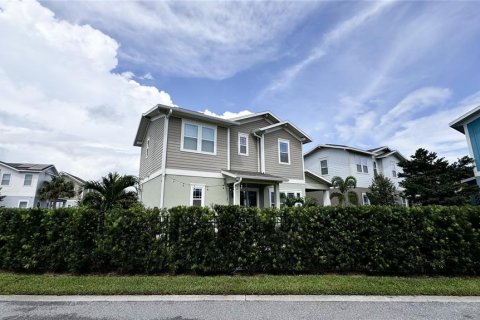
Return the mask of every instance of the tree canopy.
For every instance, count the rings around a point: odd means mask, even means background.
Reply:
[[[377,174],[374,178],[371,185],[369,187],[369,191],[367,195],[371,205],[395,205],[396,201],[396,188],[392,181],[387,177],[381,174]]]
[[[51,181],[44,181],[39,191],[39,196],[41,200],[45,200],[53,202],[53,208],[56,208],[56,203],[59,199],[64,198],[70,198],[75,196],[74,186],[73,182],[65,180],[63,177],[59,176],[57,177],[53,177]]]
[[[338,191],[333,192],[330,197],[332,199],[337,198],[340,206],[344,206],[348,204],[354,205],[358,205],[358,194],[351,190],[356,188],[357,181],[355,177],[351,176],[348,176],[344,179],[338,176],[334,176],[332,179],[332,185]]]
[[[468,185],[460,181],[473,176],[474,160],[467,156],[463,157],[452,163],[443,158],[439,158],[435,152],[431,152],[420,147],[411,158],[410,160],[403,160],[398,165],[403,169],[403,173],[399,173],[399,177],[404,178],[399,184],[405,189],[404,193],[410,203],[420,205],[460,205],[472,203],[472,197],[478,195],[479,189],[477,185]]]

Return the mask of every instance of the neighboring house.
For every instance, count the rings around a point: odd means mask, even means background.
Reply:
[[[75,195],[71,198],[59,199],[56,206],[57,208],[62,207],[74,207],[78,206],[80,202],[83,198],[84,194],[83,186],[85,182],[84,180],[78,177],[66,172],[61,172],[58,174],[66,180],[66,181],[70,181],[73,182]]]
[[[376,173],[381,174],[391,179],[391,180],[400,193],[403,189],[398,185],[401,180],[397,175],[403,171],[398,165],[399,161],[406,159],[401,153],[386,146],[368,150],[364,150],[343,145],[326,144],[315,147],[304,155],[306,169],[329,181],[335,176],[339,176],[344,179],[348,176],[356,177],[357,183],[356,191],[360,204],[370,204],[367,195],[368,189]],[[317,192],[308,194],[318,199],[325,197],[320,193]],[[406,200],[399,196],[398,200],[400,204],[407,205]]]
[[[470,155],[474,160],[475,164],[474,173],[475,177],[470,179],[465,180],[464,182],[474,183],[474,179],[479,186],[480,184],[480,118],[480,105],[450,123],[449,126],[465,135],[467,142]]]
[[[142,115],[134,143],[135,146],[141,147],[139,192],[141,201],[148,207],[168,208],[179,205],[208,206],[214,204],[237,204],[256,207],[280,207],[282,193],[287,197],[304,197],[307,191],[315,190],[327,192],[331,184],[326,180],[313,173],[305,173],[303,158],[303,144],[312,142],[308,136],[288,121],[283,121],[268,111],[228,120],[181,108],[158,105]]]
[[[58,173],[54,165],[48,164],[13,163],[8,163],[0,161],[0,179],[1,194],[7,197],[1,202],[1,206],[6,207],[26,208],[39,207],[47,207],[49,203],[40,200],[38,192],[43,182],[51,180],[53,176],[58,176]]]

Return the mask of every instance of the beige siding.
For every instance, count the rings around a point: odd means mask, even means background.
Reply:
[[[259,171],[258,158],[258,139],[250,133],[255,129],[258,129],[270,125],[270,123],[263,119],[259,119],[259,120],[247,123],[238,126],[233,126],[231,129],[231,169],[234,170],[252,171],[257,172]],[[240,155],[238,153],[238,133],[244,133],[249,134],[249,139],[248,146],[249,154],[248,156]]]
[[[165,118],[161,118],[154,121],[150,122],[141,150],[140,169],[140,179],[144,178],[161,169],[162,165],[163,139]],[[147,139],[149,139],[149,154],[146,158],[146,153]]]
[[[227,170],[227,128],[217,126],[216,155],[207,154],[184,151],[181,150],[181,133],[182,119],[174,117],[171,117],[169,121],[167,152],[167,168],[172,169],[178,169],[200,171],[220,172],[221,169]],[[208,125],[215,126],[215,124],[205,123]],[[196,120],[191,121],[198,122]]]
[[[303,156],[302,143],[289,133],[282,129],[264,135],[265,137],[265,169],[267,174],[277,175],[285,178],[302,180],[304,179],[303,164]],[[289,140],[290,144],[290,164],[279,164],[278,138],[282,139]]]
[[[330,188],[330,187],[323,183],[319,182],[319,181],[312,178],[307,175],[305,177],[305,188],[308,189],[325,190],[329,190]]]
[[[156,207],[160,207],[161,193],[162,176],[158,176],[150,180],[145,183],[141,184],[140,189],[140,200],[146,207],[151,208]]]

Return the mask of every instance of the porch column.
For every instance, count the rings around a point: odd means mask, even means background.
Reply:
[[[280,198],[279,183],[275,183],[274,186],[274,192],[275,206],[276,208],[280,208]]]
[[[330,194],[329,190],[324,190],[323,193],[323,206],[331,206]]]
[[[241,184],[241,180],[240,180],[233,184],[233,204],[234,205],[240,205],[240,194]]]

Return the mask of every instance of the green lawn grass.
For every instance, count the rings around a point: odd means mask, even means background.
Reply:
[[[259,275],[255,276],[171,276],[167,275],[157,276],[106,276],[88,275],[84,276],[62,275],[38,275],[7,273],[0,273],[0,294],[63,295],[83,295],[160,294],[164,295],[179,294],[211,294],[215,295],[226,294],[269,294],[276,295],[285,294],[324,295],[328,294],[353,295],[451,295],[459,296],[472,295],[480,295],[480,278],[438,277],[388,277],[353,275],[310,275],[288,276]]]

